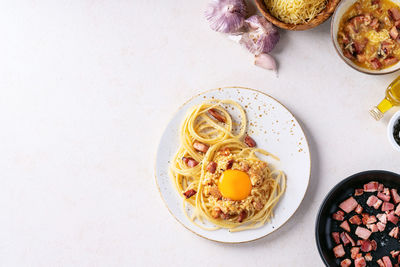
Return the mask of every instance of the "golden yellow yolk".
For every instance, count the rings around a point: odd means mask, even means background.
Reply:
[[[251,181],[247,173],[239,170],[227,170],[223,172],[220,178],[218,186],[219,190],[224,197],[234,200],[242,200],[246,198],[250,193],[252,188]]]

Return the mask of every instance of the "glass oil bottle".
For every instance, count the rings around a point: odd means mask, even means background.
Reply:
[[[399,106],[400,104],[400,76],[399,76],[390,84],[386,90],[386,94],[384,99],[376,106],[371,109],[370,112],[371,116],[377,120],[380,120],[384,115],[384,113],[394,106]]]

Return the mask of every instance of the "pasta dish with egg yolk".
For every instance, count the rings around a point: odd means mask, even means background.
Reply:
[[[262,155],[278,160],[278,158],[264,150],[257,148],[254,140],[246,134],[247,120],[245,111],[237,102],[230,100],[209,100],[191,108],[184,120],[180,132],[180,145],[170,166],[170,172],[177,190],[182,194],[185,214],[191,221],[203,229],[211,230],[226,228],[232,232],[261,227],[273,217],[273,209],[284,192],[286,185],[286,177],[281,170],[273,170],[272,166],[258,157]],[[240,114],[240,124],[235,123],[226,109],[227,105],[237,109]],[[216,227],[207,227],[202,223],[206,220],[213,223]],[[186,207],[187,203],[195,209],[190,213]],[[238,130],[234,126],[238,124]]]

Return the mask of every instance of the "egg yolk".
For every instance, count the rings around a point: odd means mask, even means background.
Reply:
[[[251,181],[247,173],[239,170],[227,170],[223,172],[220,178],[218,186],[219,190],[224,197],[234,200],[242,200],[246,198],[250,193],[252,188]]]

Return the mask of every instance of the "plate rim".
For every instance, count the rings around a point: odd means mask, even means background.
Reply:
[[[156,149],[156,153],[154,161],[154,176],[157,187],[158,192],[164,204],[167,208],[170,214],[186,229],[200,237],[204,238],[211,241],[224,244],[236,244],[247,243],[255,241],[263,238],[275,232],[282,227],[296,214],[304,200],[305,197],[309,189],[310,180],[311,176],[312,164],[311,152],[308,140],[304,130],[302,126],[292,112],[283,104],[275,98],[266,93],[259,90],[247,87],[239,86],[223,86],[203,91],[194,95],[187,100],[177,108],[164,128],[163,135],[166,130],[170,121],[174,118],[183,107],[191,101],[196,98],[207,93],[224,89],[232,89],[247,90],[259,93],[264,95],[272,99],[278,103],[291,114],[295,121],[299,126],[305,138],[306,146],[308,150],[309,161],[307,185],[301,200],[296,208],[292,214],[279,226],[275,228],[270,232],[266,234],[259,237],[243,241],[222,241],[210,238],[202,235],[196,232],[185,225],[175,216],[168,206],[160,190],[157,177],[157,163],[158,153],[161,142],[161,137]]]

